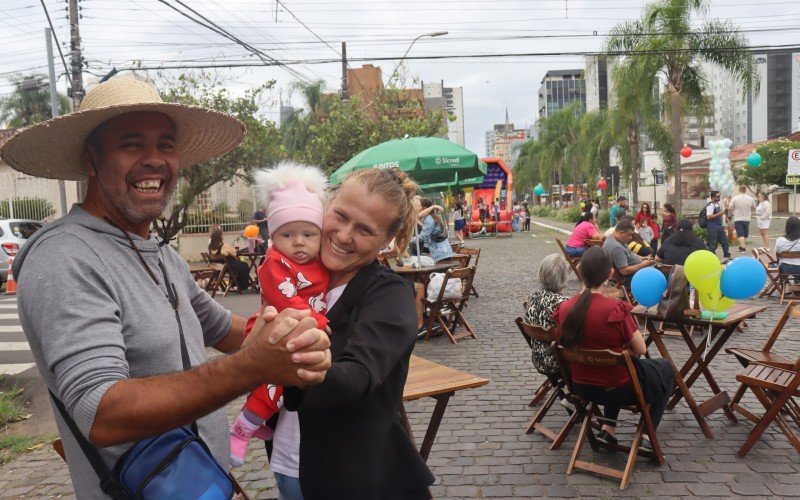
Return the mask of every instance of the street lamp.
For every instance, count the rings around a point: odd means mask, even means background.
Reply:
[[[653,176],[654,184],[653,183],[654,197],[652,210],[655,211],[657,202],[656,197],[656,189],[658,174],[662,173],[658,170],[659,169],[653,168],[651,172]]]
[[[436,32],[433,32],[420,35],[413,39],[405,52],[398,62],[393,72],[389,78],[386,85],[390,86],[400,67],[403,61],[406,57],[413,46],[418,40],[424,37],[437,37],[446,35],[450,32],[446,31],[440,31]]]

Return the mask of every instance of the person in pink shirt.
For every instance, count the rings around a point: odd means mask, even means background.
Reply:
[[[583,212],[579,221],[576,225],[566,243],[566,250],[569,255],[573,257],[579,257],[585,252],[586,248],[585,239],[602,239],[603,235],[598,230],[594,216],[591,212]]]

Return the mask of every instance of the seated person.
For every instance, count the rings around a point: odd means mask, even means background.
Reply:
[[[642,238],[635,230],[627,246],[633,253],[641,257],[652,256],[654,253],[650,243]],[[604,241],[613,234],[615,230],[615,226],[613,226],[606,230],[602,236],[602,240]],[[633,222],[633,218],[630,214],[619,217],[618,222],[626,220]]]
[[[545,328],[551,328],[557,325],[551,316],[558,305],[569,298],[561,293],[566,285],[569,269],[569,265],[561,254],[550,254],[542,260],[538,273],[538,278],[541,288],[526,297],[527,307],[524,318],[526,323]],[[536,370],[547,377],[555,387],[561,378],[561,373],[550,344],[543,341],[533,340],[531,346],[531,359]]]
[[[565,247],[568,254],[572,257],[578,257],[582,255],[586,249],[585,239],[602,239],[602,235],[597,228],[594,216],[591,212],[582,212],[580,219],[576,225],[566,243]]]
[[[790,216],[786,221],[785,230],[785,235],[777,239],[775,245],[775,253],[778,258],[779,264],[779,272],[782,274],[800,275],[800,259],[792,258],[779,258],[778,253],[800,251],[800,219],[794,216]]]
[[[688,219],[680,219],[676,226],[676,231],[662,243],[661,247],[657,250],[656,260],[669,265],[684,265],[687,258],[691,253],[697,250],[707,250],[706,245],[694,234],[692,222]]]
[[[642,258],[632,252],[627,246],[630,242],[635,230],[633,224],[630,220],[623,220],[617,224],[614,231],[611,236],[604,241],[603,247],[608,253],[613,263],[614,267],[623,280],[626,287],[629,287],[633,274],[640,269],[653,265],[654,261],[648,257]]]
[[[449,242],[448,235],[448,229],[446,224],[430,198],[422,198],[420,201],[422,220],[422,228],[418,234],[412,238],[409,243],[408,250],[412,255],[416,254],[417,242],[428,251],[431,257],[435,262],[449,259],[453,256],[452,248]]]
[[[592,247],[585,252],[582,258],[581,269],[585,288],[580,294],[560,304],[553,316],[558,326],[558,341],[561,346],[585,349],[609,349],[620,353],[626,347],[635,355],[640,356],[647,353],[646,345],[631,312],[632,306],[625,302],[603,296],[600,290],[612,274],[612,262],[607,252],[599,247]],[[590,367],[573,365],[570,370],[575,393],[582,399],[602,404],[605,421],[597,437],[605,445],[616,445],[615,429],[620,407],[636,403],[634,391],[627,369],[623,367]],[[650,415],[654,425],[658,426],[673,388],[674,372],[669,361],[663,358],[653,359],[637,359],[635,363],[646,401],[650,404]],[[648,441],[643,441],[641,448],[651,449]],[[648,374],[646,380],[641,374]]]

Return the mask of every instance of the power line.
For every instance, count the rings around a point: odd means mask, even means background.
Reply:
[[[228,32],[212,21],[184,3],[180,0],[174,0],[204,21],[201,21],[178,9],[165,0],[157,0],[174,10],[183,16],[217,33],[226,38],[235,42],[255,55],[266,65],[283,67],[284,66],[271,56],[241,40]],[[313,81],[301,73],[290,68],[285,68],[288,72],[294,76],[310,83]],[[266,59],[278,64],[266,64]]]
[[[72,87],[72,81],[69,70],[67,67],[63,53],[54,28],[47,8],[43,0],[39,0],[45,13],[52,35],[55,40],[58,51],[68,79],[70,87]],[[53,86],[56,82],[52,82]]]
[[[677,54],[689,52],[696,52],[692,49],[671,49],[669,50],[645,50],[600,52],[596,51],[558,52],[495,53],[485,54],[464,54],[407,56],[405,60],[423,60],[474,59],[529,57],[576,56],[610,56],[615,57],[639,55]],[[137,70],[185,69],[248,67],[261,66],[258,64],[242,62],[244,63],[206,65],[170,65],[155,67],[135,67],[122,69]],[[744,51],[756,54],[777,50],[788,51],[800,50],[800,45],[794,44],[762,46],[745,47]],[[268,65],[321,64],[339,63],[340,59],[307,59],[309,60],[277,61]],[[398,59],[393,56],[384,56],[382,57],[371,57],[351,58],[352,61],[364,62],[377,61],[390,61]],[[718,52],[737,52],[737,49],[720,48]]]

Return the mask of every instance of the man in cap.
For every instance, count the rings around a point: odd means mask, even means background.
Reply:
[[[79,111],[22,130],[1,147],[0,156],[12,167],[29,175],[70,180],[88,179],[87,197],[64,217],[42,228],[28,241],[13,263],[19,286],[18,306],[20,319],[38,367],[48,387],[110,467],[132,443],[196,421],[199,433],[221,464],[229,463],[229,440],[224,404],[262,384],[302,385],[321,382],[330,363],[329,341],[306,311],[285,311],[277,315],[268,307],[243,346],[244,319],[228,312],[195,284],[185,261],[170,247],[150,236],[150,224],[161,215],[176,185],[179,169],[223,154],[240,144],[245,128],[237,119],[204,108],[164,103],[154,88],[142,81],[117,77],[94,87],[85,98]],[[54,412],[78,498],[105,498],[93,469],[59,412]],[[211,346],[230,354],[207,361],[205,348]],[[184,371],[183,351],[188,353],[189,370]]]

